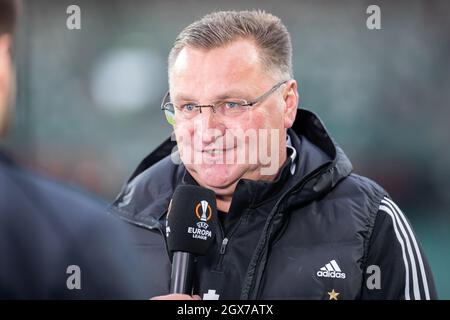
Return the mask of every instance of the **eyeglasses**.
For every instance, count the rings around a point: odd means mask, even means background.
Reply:
[[[214,113],[224,118],[232,118],[243,114],[251,107],[265,100],[281,86],[289,80],[285,80],[278,83],[262,95],[249,102],[249,101],[242,99],[228,99],[214,103],[216,104],[203,105],[199,105],[192,103],[188,103],[181,105],[177,105],[170,101],[170,95],[169,91],[165,96],[161,108],[165,113],[166,119],[171,125],[175,125],[175,115],[176,115],[183,119],[188,120],[192,119],[199,114],[202,113],[202,108],[208,107],[211,108]]]

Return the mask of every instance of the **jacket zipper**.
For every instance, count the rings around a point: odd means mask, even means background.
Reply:
[[[219,253],[219,258],[215,268],[217,271],[221,271],[224,257],[226,253],[226,250],[231,238],[235,232],[239,227],[244,216],[246,216],[248,212],[248,208],[239,218],[238,222],[237,223],[231,231],[230,231],[228,236],[226,236],[221,223],[218,218],[218,223],[220,231],[221,237]]]
[[[223,238],[223,239],[220,250],[220,254],[223,255],[225,254],[227,243],[228,245],[228,238],[224,237],[226,238]]]
[[[278,200],[275,204],[271,213],[268,218],[268,222],[267,226],[271,225],[274,218],[278,212],[279,206],[286,196],[290,194],[294,194],[300,191],[305,186],[307,182],[319,175],[330,168],[331,164],[329,164],[318,168],[317,171],[313,171],[300,182],[297,186],[291,189],[286,191]],[[254,293],[256,285],[256,281],[255,276],[257,272],[258,268],[261,268],[260,261],[263,255],[267,253],[269,249],[269,245],[266,243],[269,236],[267,233],[269,230],[269,227],[265,228],[263,232],[265,232],[264,239],[263,238],[264,247],[260,253],[256,257],[256,266],[260,266],[255,268],[252,278],[248,286],[247,291],[245,295],[243,295],[245,288],[245,284],[241,293],[241,299],[257,299],[258,295],[259,295],[260,287],[256,288],[257,292]],[[248,280],[248,274],[247,277]]]

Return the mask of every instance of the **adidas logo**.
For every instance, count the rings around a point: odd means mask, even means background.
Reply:
[[[341,271],[341,270],[335,260],[332,260],[323,267],[318,271],[317,270],[317,275],[318,277],[331,278],[338,278],[345,279],[346,277],[345,273]]]

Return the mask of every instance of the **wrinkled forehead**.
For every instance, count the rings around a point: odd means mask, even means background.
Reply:
[[[186,47],[180,51],[170,70],[170,90],[174,99],[178,93],[196,93],[209,96],[211,92],[216,92],[224,90],[230,90],[235,91],[240,88],[248,90],[257,89],[264,86],[265,78],[268,78],[266,74],[260,57],[260,53],[255,44],[247,40],[239,40],[222,47],[210,49]],[[269,79],[266,80],[270,83]]]

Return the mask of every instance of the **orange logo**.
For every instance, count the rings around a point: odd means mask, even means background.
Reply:
[[[198,203],[195,209],[196,216],[197,216],[199,220],[206,222],[210,220],[212,216],[212,209],[208,202],[204,200],[203,200],[199,203]]]

